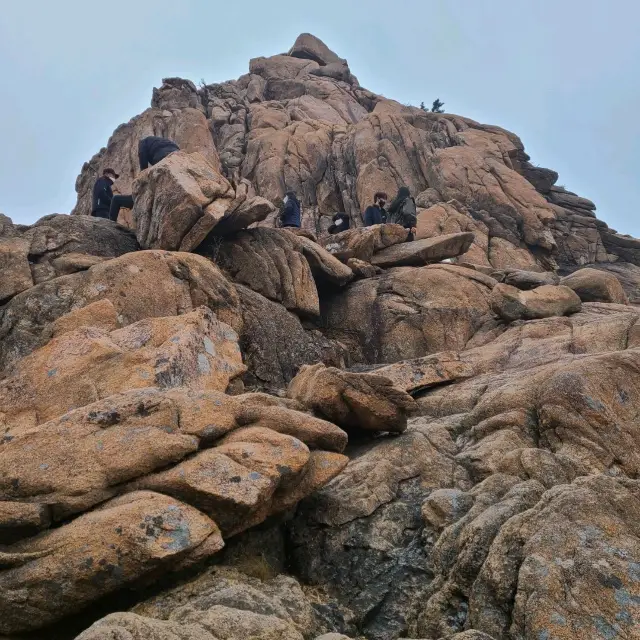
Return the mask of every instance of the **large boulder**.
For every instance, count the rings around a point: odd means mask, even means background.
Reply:
[[[470,625],[499,638],[509,634],[528,638],[553,637],[597,638],[634,636],[639,620],[640,583],[637,573],[637,560],[640,554],[636,522],[640,513],[640,487],[637,480],[619,479],[602,475],[577,480],[573,483],[555,487],[532,509],[509,521],[500,531],[489,551],[486,561],[473,588],[469,611]]]
[[[560,284],[569,288],[576,292],[583,302],[608,302],[618,304],[628,304],[628,299],[622,286],[617,277],[613,274],[590,268],[584,268],[576,271],[570,275],[561,279]]]
[[[638,304],[640,301],[640,267],[634,264],[620,261],[620,262],[596,264],[589,265],[589,268],[597,269],[604,272],[613,274],[620,282],[629,300],[633,304]]]
[[[400,266],[420,266],[459,256],[467,252],[474,239],[474,235],[470,233],[459,233],[413,241],[395,245],[386,249],[379,251],[373,255],[371,262],[374,266],[385,268]]]
[[[185,386],[195,389],[225,391],[231,380],[245,372],[236,334],[228,325],[219,322],[208,308],[201,309],[179,316],[145,319],[121,329],[111,331],[86,326],[55,337],[46,345],[18,362],[8,378],[0,382],[0,413],[3,417],[2,431],[6,434],[35,427],[79,406],[83,406],[114,394],[132,389],[149,387],[166,388]]]
[[[319,415],[344,428],[354,428],[368,431],[401,432],[406,429],[407,415],[415,408],[415,404],[410,396],[384,376],[368,373],[351,373],[321,364],[304,366],[289,386],[287,395]]]
[[[383,224],[367,227],[356,227],[327,237],[323,244],[325,249],[345,263],[350,259],[355,259],[370,262],[375,253],[393,245],[405,242],[407,238],[407,231],[399,225],[393,224]]]
[[[139,492],[120,498],[60,528],[7,548],[1,556],[3,569],[0,573],[0,632],[10,634],[28,631],[42,627],[81,609],[90,602],[155,572],[174,569],[194,554],[202,558],[213,554],[222,548],[223,542],[216,525],[202,513],[167,496],[146,492]],[[20,597],[27,589],[30,598]]]
[[[261,227],[239,232],[229,239],[210,238],[201,249],[204,254],[208,255],[228,273],[235,282],[242,284],[271,300],[281,303],[286,309],[303,316],[319,316],[319,299],[316,283],[341,286],[352,280],[353,272],[319,245],[306,237],[296,235],[286,230],[272,229]]]
[[[567,315],[581,311],[581,301],[577,294],[567,286],[544,285],[528,291],[522,291],[509,285],[500,283],[494,288],[491,297],[491,308],[499,317],[508,322],[519,320],[528,320]]]
[[[320,39],[309,33],[302,33],[296,40],[288,55],[294,57],[307,60],[312,60],[323,66],[333,63],[344,62],[339,56],[330,49]]]
[[[548,285],[556,285],[560,284],[560,278],[555,273],[549,272],[533,272],[521,270],[509,270],[504,273],[504,277],[502,281],[506,284],[522,290],[527,290],[534,289],[541,286]],[[493,276],[500,280],[500,272],[494,272]]]
[[[83,272],[61,277],[35,286],[16,296],[0,310],[0,373],[23,357],[44,344],[53,336],[55,321],[65,314],[104,299],[109,299],[115,308],[118,324],[124,326],[146,318],[176,315],[191,311],[200,306],[206,306],[216,312],[218,318],[240,333],[242,324],[237,294],[234,287],[210,261],[194,254],[157,251],[144,251],[132,253],[98,264]]]
[[[288,310],[303,316],[319,316],[319,298],[315,282],[308,261],[299,249],[297,237],[285,231],[263,228],[258,228],[240,232],[230,240],[207,243],[205,251],[234,281],[247,287],[267,298],[280,303]]]
[[[138,241],[144,249],[192,250],[196,247],[190,241],[185,248],[183,241],[191,229],[204,217],[219,221],[233,201],[235,196],[232,186],[202,155],[175,152],[156,165],[141,173],[133,185],[134,206],[133,213]]]
[[[358,281],[323,299],[322,315],[326,335],[346,344],[355,363],[392,363],[446,350],[461,350],[490,314],[489,300],[495,280],[476,271],[451,265],[433,265],[419,268],[403,267],[388,270],[383,275]]]

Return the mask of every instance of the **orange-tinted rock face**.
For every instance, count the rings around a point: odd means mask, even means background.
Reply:
[[[152,107],[120,128],[78,176],[76,216],[48,216],[27,228],[0,217],[0,635],[56,635],[48,626],[63,619],[65,637],[86,620],[82,640],[325,640],[422,638],[468,640],[636,639],[640,621],[640,421],[640,242],[612,231],[594,216],[595,204],[558,186],[556,172],[532,165],[517,135],[458,116],[407,107],[363,89],[344,60],[311,34],[302,34],[287,54],[251,60],[248,74],[235,81],[203,86],[171,77],[153,92]],[[107,165],[121,173],[114,190],[136,197],[126,226],[88,217],[93,181]],[[378,191],[387,191],[388,221],[414,215],[393,199],[401,186],[409,187],[416,204],[415,240],[407,243],[408,229],[394,223],[363,227],[363,213]],[[142,173],[135,164],[138,140],[151,134],[172,137],[182,149]],[[277,228],[283,196],[294,189],[302,206],[302,228]],[[326,230],[339,211],[349,216],[349,230],[332,236]],[[134,607],[89,624],[121,602],[122,591]]]

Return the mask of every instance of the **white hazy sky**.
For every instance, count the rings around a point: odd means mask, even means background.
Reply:
[[[31,223],[48,212],[69,213],[75,202],[75,179],[84,162],[103,146],[114,129],[149,106],[152,88],[171,75],[215,83],[247,73],[249,58],[286,52],[300,32],[311,31],[347,60],[363,86],[406,104],[442,98],[446,110],[512,130],[521,137],[534,163],[559,171],[559,184],[597,202],[599,216],[618,231],[640,236],[640,36],[640,2],[633,0],[328,0],[318,3],[288,0],[250,0],[222,3],[205,0],[109,0],[97,3],[80,0],[0,1],[0,210],[20,223]]]

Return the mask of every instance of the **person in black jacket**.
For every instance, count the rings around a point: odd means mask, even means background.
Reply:
[[[335,214],[332,219],[333,224],[328,227],[328,233],[332,235],[348,230],[350,227],[350,219],[348,215],[344,212],[340,212]]]
[[[301,227],[301,207],[295,191],[290,190],[286,192],[283,202],[283,206],[280,215],[280,226],[284,228],[286,227],[299,228]]]
[[[384,206],[387,200],[387,194],[384,192],[377,192],[374,196],[374,204],[367,208],[364,215],[364,226],[367,227],[379,224],[384,224],[387,220],[387,215]]]
[[[396,197],[389,207],[389,215],[388,222],[398,224],[402,226],[409,231],[407,241],[413,241],[415,236],[417,221],[417,211],[415,201],[411,196],[410,191],[407,187],[401,187]]]
[[[113,184],[119,176],[113,169],[107,167],[103,172],[101,177],[97,179],[93,187],[92,200],[92,205],[91,216],[109,219],[110,207],[114,198],[112,188]]]
[[[158,163],[170,154],[179,150],[178,144],[166,138],[150,136],[143,139],[139,142],[138,150],[140,169],[143,170]]]

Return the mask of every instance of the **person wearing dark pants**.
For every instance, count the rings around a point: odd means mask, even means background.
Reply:
[[[166,138],[150,136],[143,139],[139,142],[138,150],[140,170],[144,170],[158,163],[172,153],[179,150],[178,144]]]
[[[103,170],[102,176],[94,183],[92,197],[92,207],[91,216],[110,219],[110,208],[114,198],[112,188],[113,184],[119,176],[113,169],[109,168]]]
[[[350,218],[345,212],[339,212],[333,215],[332,221],[332,225],[328,229],[328,233],[332,235],[339,233],[343,231],[349,230],[350,226]]]
[[[112,199],[109,211],[109,218],[113,221],[117,221],[119,214],[120,209],[123,208],[132,209],[134,205],[134,201],[132,196],[120,195],[115,195]]]

